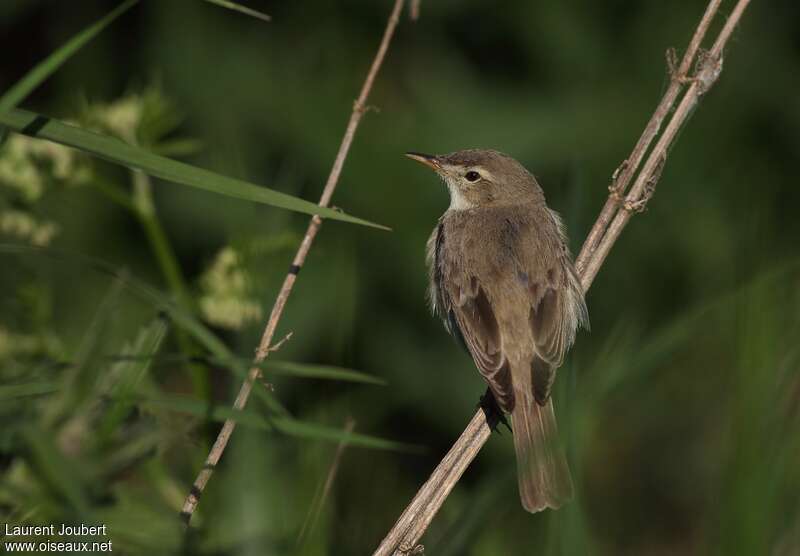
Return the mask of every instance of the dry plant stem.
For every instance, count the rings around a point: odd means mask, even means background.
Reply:
[[[491,429],[487,424],[485,412],[481,409],[474,416],[462,434],[409,505],[400,516],[392,530],[374,554],[387,555],[395,553],[395,549],[401,554],[413,553],[419,540],[442,504],[463,473],[491,435]]]
[[[598,247],[580,274],[582,284],[585,290],[589,288],[614,243],[634,213],[642,211],[653,192],[669,150],[678,132],[703,95],[713,86],[722,71],[723,57],[723,49],[750,0],[739,0],[711,49],[698,60],[697,69],[689,87],[667,126],[645,162],[622,206],[617,212],[599,243]]]
[[[580,274],[585,270],[586,264],[596,250],[608,226],[619,208],[621,200],[631,179],[639,167],[644,155],[661,128],[662,122],[672,109],[680,92],[686,84],[685,78],[689,73],[693,61],[710,24],[717,12],[722,0],[711,0],[692,37],[679,66],[671,76],[671,82],[630,155],[622,164],[613,177],[609,197],[591,230],[575,262],[576,269]]]
[[[415,21],[419,18],[420,10],[420,6],[421,0],[411,0],[410,9],[410,20]]]
[[[635,180],[629,194],[622,203],[612,194],[589,235],[580,253],[581,264],[578,271],[584,290],[588,290],[596,274],[623,228],[634,212],[641,211],[652,193],[667,155],[667,151],[681,126],[702,95],[712,86],[721,72],[723,49],[750,0],[739,0],[710,51],[698,61],[696,74],[691,78],[686,77],[693,59],[684,57],[665,96],[636,146],[630,160],[638,166],[649,144],[656,135],[663,119],[667,116],[680,88],[673,89],[674,81],[691,82],[689,88]],[[417,543],[447,496],[491,434],[483,411],[479,410],[472,419],[464,432],[419,491],[374,553],[374,556],[404,555],[421,553],[423,547]],[[711,1],[686,52],[696,53],[707,29],[720,4],[719,0]],[[635,173],[624,165],[620,173],[631,172],[625,179],[630,180]]]
[[[330,493],[335,478],[337,474],[344,451],[347,446],[346,440],[342,440],[338,444],[325,481],[318,493],[298,536],[296,546],[301,547],[306,538],[313,532],[326,501]],[[356,422],[352,417],[348,417],[345,423],[344,430],[346,434],[352,433],[355,427]]]
[[[398,23],[404,0],[395,0],[383,37],[369,71],[354,106],[336,157],[319,202],[319,206],[324,207],[328,206],[337,184],[356,131],[366,109],[366,102],[378,72],[383,62],[391,40]],[[260,363],[269,355],[271,343],[284,309],[300,270],[322,223],[322,219],[316,215],[311,218],[305,235],[294,258],[274,304],[256,353],[255,362]],[[227,419],[216,439],[201,471],[198,475],[184,504],[181,515],[187,525],[196,508],[200,497],[218,462],[223,453],[236,426],[235,420]],[[247,380],[243,383],[234,403],[234,410],[241,410],[245,407],[255,380],[260,376],[260,369],[254,366],[249,372]]]

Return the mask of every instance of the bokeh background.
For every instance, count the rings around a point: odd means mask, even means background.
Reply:
[[[386,384],[299,378],[290,366],[265,372],[272,389],[255,396],[200,504],[191,535],[185,536],[177,513],[241,381],[237,373],[213,358],[191,330],[163,312],[163,300],[173,299],[242,359],[251,358],[270,308],[307,223],[307,216],[145,178],[80,153],[11,134],[0,147],[0,399],[0,521],[15,524],[105,522],[116,551],[127,554],[250,554],[357,555],[371,553],[471,416],[485,387],[470,361],[427,310],[424,242],[449,201],[436,177],[401,156],[407,150],[440,153],[468,147],[493,147],[515,156],[538,176],[551,206],[563,214],[576,252],[606,197],[611,174],[631,150],[667,83],[664,50],[687,45],[705,2],[556,1],[491,3],[424,0],[417,23],[403,16],[333,200],[348,212],[391,227],[392,233],[333,221],[325,223],[295,287],[277,335],[294,334],[271,359],[357,370]],[[800,283],[797,161],[800,148],[800,38],[796,3],[753,1],[728,47],[722,77],[701,104],[673,147],[650,209],[627,227],[587,296],[593,330],[581,334],[557,381],[556,405],[579,496],[559,512],[528,515],[518,505],[511,434],[494,435],[452,493],[422,541],[431,555],[634,554],[797,554],[800,550]],[[143,1],[96,38],[23,103],[23,107],[108,133],[178,159],[315,201],[322,189],[353,103],[383,31],[391,1],[248,2],[274,17],[268,24],[199,0]],[[0,91],[115,4],[107,1],[5,0],[0,4]],[[349,421],[367,439],[345,446],[338,442]],[[734,4],[726,0],[712,34]]]

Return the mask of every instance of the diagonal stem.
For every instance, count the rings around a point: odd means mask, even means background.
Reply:
[[[717,12],[722,0],[711,0],[695,31],[678,68],[673,72],[669,86],[651,117],[630,155],[622,164],[612,180],[609,197],[591,230],[575,262],[576,269],[580,274],[596,250],[607,228],[617,211],[620,201],[651,143],[658,133],[665,118],[673,108],[679,94],[686,84],[685,78],[689,73],[692,63],[696,56],[700,45],[710,24]]]
[[[327,207],[335,190],[345,161],[349,152],[355,133],[366,110],[366,103],[376,77],[382,65],[398,23],[404,0],[395,0],[381,42],[354,106],[338,151],[318,204],[322,207]],[[305,235],[294,258],[274,304],[256,353],[255,363],[261,363],[269,354],[270,346],[287,301],[291,293],[299,272],[304,262],[322,223],[322,219],[316,215],[311,218]],[[182,519],[188,524],[197,506],[200,497],[226,447],[236,425],[235,419],[227,419],[223,425],[206,459],[205,464],[195,480],[181,512]],[[233,405],[235,410],[241,410],[245,407],[255,381],[261,373],[257,366],[250,369],[247,379],[242,385]]]
[[[591,258],[579,272],[584,290],[588,289],[608,254],[625,226],[635,212],[641,212],[652,195],[669,151],[679,131],[702,97],[714,84],[722,71],[723,49],[750,0],[739,0],[709,52],[702,52],[697,62],[695,75],[690,78],[679,75],[672,80],[685,80],[691,83],[689,87],[639,173],[630,191],[600,240]]]
[[[298,535],[296,546],[298,549],[302,548],[309,538],[316,526],[324,506],[330,494],[332,487],[340,466],[342,457],[347,446],[347,441],[343,439],[339,442],[325,480],[318,492],[315,496],[308,514]],[[343,431],[347,434],[352,433],[355,427],[355,420],[351,417],[347,417]]]

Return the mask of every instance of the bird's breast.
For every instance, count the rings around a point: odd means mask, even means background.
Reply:
[[[516,211],[506,211],[473,209],[464,211],[453,211],[446,214],[442,221],[443,231],[443,247],[449,263],[487,279],[500,280],[504,279],[506,274],[518,272],[517,265],[519,250],[526,248],[520,241],[525,230],[530,227],[530,223],[519,217]]]

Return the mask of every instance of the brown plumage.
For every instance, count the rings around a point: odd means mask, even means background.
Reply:
[[[442,177],[450,190],[451,204],[428,241],[428,263],[430,271],[430,297],[435,312],[443,319],[448,330],[462,340],[502,410],[511,414],[521,500],[526,510],[532,512],[559,507],[572,496],[572,483],[563,450],[560,446],[550,392],[556,372],[575,337],[577,327],[589,324],[582,290],[571,262],[560,218],[546,206],[544,194],[533,176],[520,164],[509,156],[490,150],[465,150],[441,156],[408,153],[409,157],[431,167]]]

